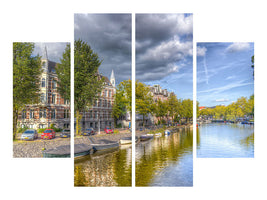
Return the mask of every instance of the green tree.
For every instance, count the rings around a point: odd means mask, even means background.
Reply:
[[[57,81],[59,86],[57,89],[61,96],[66,100],[70,100],[70,64],[71,66],[70,57],[70,45],[69,43],[66,47],[64,52],[62,56],[61,63],[57,65],[56,70],[57,75],[58,77],[58,81]]]
[[[126,114],[127,111],[126,106],[127,104],[125,96],[125,91],[123,90],[122,83],[120,83],[117,87],[115,97],[114,99],[114,103],[112,109],[112,115],[114,119],[114,123],[116,127],[117,123],[117,122],[119,118],[120,117]]]
[[[189,99],[184,99],[182,102],[182,109],[181,116],[187,119],[186,120],[188,123],[189,119],[192,119],[193,117],[193,101]]]
[[[178,106],[179,103],[175,94],[173,93],[171,93],[169,98],[168,99],[168,109],[169,115],[171,118],[173,123],[175,115],[178,114],[178,108],[179,104]]]
[[[136,112],[143,116],[143,127],[144,125],[144,120],[145,118],[148,114],[153,112],[153,100],[152,95],[150,91],[150,88],[143,83],[136,81]]]
[[[34,49],[34,43],[24,43],[14,42],[13,45],[13,139],[15,139],[17,130],[18,114],[24,109],[27,104],[37,104],[40,100],[40,86],[41,64],[40,55],[34,56],[33,57],[32,53]]]
[[[167,101],[161,101],[161,99],[159,99],[155,105],[154,112],[155,116],[159,118],[160,120],[159,119],[159,124],[161,124],[163,120],[163,117],[167,115],[168,109],[167,111],[168,104],[167,106]]]
[[[98,70],[99,66],[101,65],[101,61],[99,59],[97,54],[93,52],[93,51],[89,45],[81,40],[77,40],[74,44],[75,49],[74,50],[74,105],[76,121],[76,134],[79,135],[80,133],[80,121],[82,113],[86,110],[90,108],[93,104],[99,97],[104,84],[103,78],[99,75]]]

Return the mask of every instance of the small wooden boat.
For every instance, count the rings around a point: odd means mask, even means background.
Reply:
[[[119,142],[115,142],[110,140],[109,140],[104,139],[100,140],[91,144],[95,152],[96,151],[109,150],[114,148],[118,148],[119,146]]]
[[[132,144],[132,137],[123,137],[125,138],[121,138],[119,141],[121,145],[128,144]],[[137,142],[138,138],[139,137],[135,137],[135,142]]]
[[[166,135],[170,135],[171,131],[170,133],[170,130],[165,130],[164,133]]]
[[[155,136],[152,134],[145,134],[147,135],[142,135],[139,137],[140,141],[146,141],[151,139]]]
[[[74,157],[77,158],[91,154],[92,152],[93,147],[91,145],[83,144],[74,144]]]
[[[70,157],[70,145],[63,145],[52,149],[44,150],[43,153],[43,157],[50,158],[66,157]],[[74,157],[78,157],[83,156],[90,154],[91,150],[92,150],[92,146],[84,144],[75,144],[74,147]]]
[[[161,137],[162,135],[162,133],[155,133],[155,137]]]

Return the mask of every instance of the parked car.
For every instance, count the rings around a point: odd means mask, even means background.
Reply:
[[[55,138],[55,131],[52,129],[46,129],[41,135],[41,139],[50,139]]]
[[[104,130],[105,133],[108,134],[112,134],[113,132],[113,131],[110,127],[106,126]]]
[[[81,134],[84,136],[96,135],[95,134],[95,132],[93,128],[87,128],[89,129],[85,129],[85,131]]]
[[[70,129],[64,129],[60,135],[61,138],[66,138],[70,137]]]
[[[21,139],[22,140],[33,140],[38,138],[38,134],[36,130],[32,129],[30,129],[26,130],[23,134],[22,132]]]

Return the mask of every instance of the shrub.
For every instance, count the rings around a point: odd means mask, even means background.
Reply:
[[[114,134],[118,134],[119,132],[118,128],[117,130],[116,128],[114,131]]]

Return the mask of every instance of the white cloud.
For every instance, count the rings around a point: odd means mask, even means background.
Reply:
[[[197,46],[197,56],[205,56],[206,54],[207,49],[204,47]]]
[[[222,92],[225,91],[235,88],[248,85],[252,85],[254,83],[248,82],[250,83],[245,83],[245,80],[241,81],[239,81],[232,83],[228,83],[230,84],[220,87],[214,88],[201,91],[198,91],[198,94],[205,93],[210,93],[217,94]]]
[[[219,102],[228,102],[230,100],[228,99],[217,99],[214,101]]]
[[[248,43],[233,43],[227,47],[226,51],[231,53],[243,51],[248,50],[250,48],[250,44]]]

